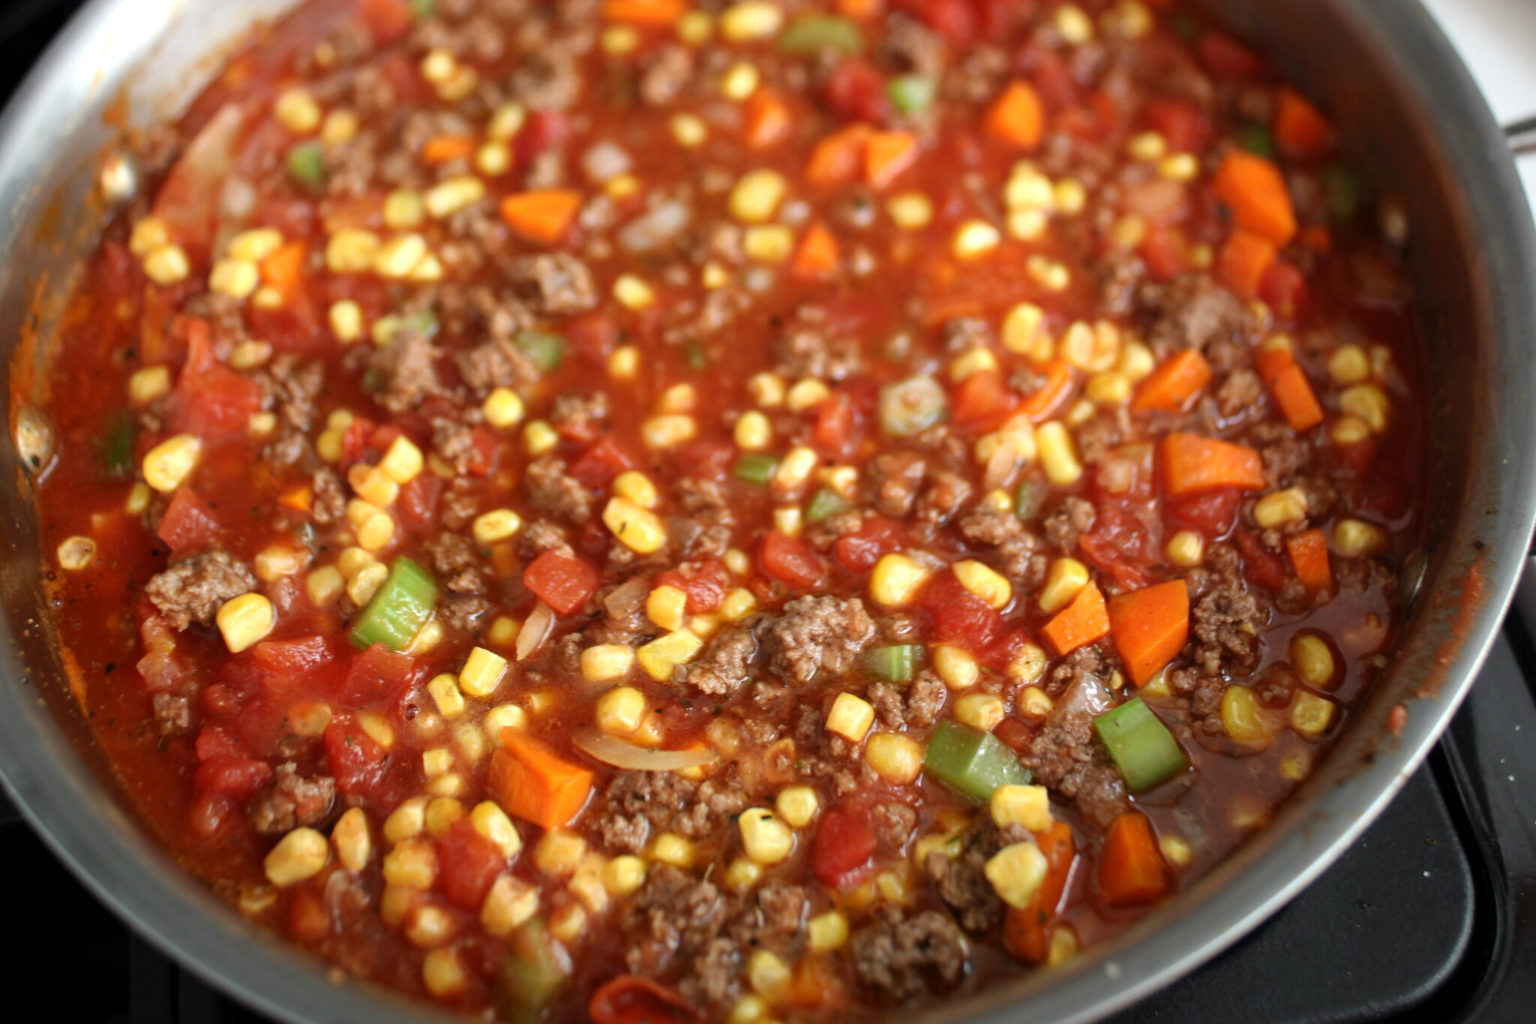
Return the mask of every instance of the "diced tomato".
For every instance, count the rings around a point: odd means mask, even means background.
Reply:
[[[802,589],[814,586],[823,576],[823,566],[814,549],[804,540],[793,538],[776,530],[770,530],[765,535],[759,549],[759,562],[765,574],[792,587]]]
[[[583,560],[552,550],[546,550],[524,569],[523,583],[558,614],[569,615],[579,611],[596,591],[602,581],[599,572]]]
[[[469,819],[461,818],[452,825],[440,841],[438,849],[440,885],[444,894],[450,902],[464,910],[478,911],[496,877],[507,865],[507,858],[494,842],[478,833]]]
[[[687,596],[686,614],[695,615],[710,612],[719,606],[730,586],[730,579],[722,563],[709,559],[687,573],[677,570],[668,570],[657,575],[654,582],[655,586],[671,585],[684,591]]]
[[[1278,590],[1284,586],[1290,573],[1282,556],[1266,548],[1257,535],[1241,530],[1234,537],[1243,555],[1246,573],[1249,580],[1261,586]]]
[[[594,362],[605,362],[616,346],[620,336],[620,329],[616,320],[609,314],[594,312],[576,317],[565,324],[563,332],[574,354]]]
[[[935,637],[941,641],[959,643],[975,654],[995,643],[1001,630],[1002,620],[997,611],[962,585],[951,571],[937,572],[923,587],[917,597],[917,606],[931,617]]]
[[[973,40],[978,32],[978,12],[972,0],[896,0],[895,7],[915,17],[944,38],[950,45],[961,46]]]
[[[1100,509],[1092,527],[1079,537],[1079,546],[1086,559],[1095,567],[1109,574],[1124,588],[1139,588],[1149,585],[1154,580],[1147,567],[1158,559],[1145,524],[1126,510],[1111,506]]]
[[[173,555],[204,550],[212,543],[219,531],[220,525],[211,506],[188,486],[184,485],[176,490],[157,529],[157,534],[170,548]]]
[[[514,141],[517,161],[520,165],[525,165],[544,151],[562,148],[571,135],[570,122],[566,116],[558,112],[546,110],[535,110],[530,113]]]
[[[812,873],[825,885],[832,889],[845,890],[855,887],[872,868],[872,859],[877,846],[876,835],[862,813],[852,808],[835,808],[822,816],[812,843],[810,859]]]
[[[370,421],[360,418],[354,420],[343,433],[341,462],[342,468],[348,468],[355,463],[363,461],[369,450],[369,441],[375,425]]]
[[[1219,76],[1233,78],[1243,78],[1252,77],[1262,72],[1264,68],[1263,60],[1258,54],[1229,35],[1215,30],[1207,30],[1199,37],[1196,47],[1199,58],[1209,71]]]
[[[372,36],[377,46],[386,46],[404,37],[413,24],[413,15],[410,5],[404,0],[358,0],[357,15]]]
[[[251,655],[264,689],[270,693],[290,693],[319,685],[323,692],[331,692],[328,684],[337,676],[343,662],[340,644],[333,638],[322,634],[297,639],[262,641],[252,648]]]
[[[206,439],[248,432],[250,416],[260,409],[262,398],[260,387],[255,381],[218,363],[211,349],[211,334],[207,322],[199,318],[181,317],[178,322],[186,325],[188,355],[174,391],[166,403],[166,425],[172,433],[190,433]]]
[[[636,975],[621,975],[605,983],[596,990],[589,1001],[587,1013],[593,1024],[697,1024],[704,1015],[678,992],[647,977]]]
[[[225,729],[219,726],[204,726],[199,732],[194,744],[194,751],[199,761],[209,761],[219,759],[235,759],[244,757],[247,753],[237,740]]]
[[[1169,151],[1177,153],[1197,153],[1203,151],[1209,143],[1212,127],[1208,118],[1191,103],[1169,97],[1159,96],[1149,99],[1143,107],[1142,112],[1150,129],[1162,135],[1166,141]]]
[[[823,88],[823,97],[833,112],[845,118],[883,124],[890,116],[890,105],[884,75],[869,61],[860,57],[848,57],[841,62],[828,78]]]
[[[729,476],[739,453],[733,444],[717,440],[699,439],[678,447],[675,463],[683,476],[699,480],[720,480]]]
[[[338,790],[346,796],[367,796],[375,785],[383,778],[387,766],[388,756],[386,751],[349,718],[337,717],[326,728],[324,739],[330,774],[335,778]]]
[[[109,241],[103,243],[92,264],[91,273],[94,291],[97,297],[132,297],[142,288],[142,279],[138,261],[124,244]]]
[[[401,486],[395,507],[406,530],[413,533],[433,527],[436,521],[437,507],[446,481],[434,472],[421,472],[409,482]]]
[[[839,390],[817,406],[812,432],[812,444],[820,453],[833,458],[843,458],[850,453],[860,434],[860,418],[853,398],[845,392]]]
[[[311,944],[319,942],[330,933],[330,919],[321,896],[313,890],[300,888],[294,891],[287,908],[289,935],[299,944]]]
[[[957,429],[980,432],[993,429],[1002,423],[1018,404],[1018,396],[1008,388],[999,370],[983,370],[970,374],[954,388],[952,419]]]
[[[1196,494],[1165,498],[1163,504],[1164,520],[1169,531],[1190,530],[1200,532],[1210,539],[1218,539],[1231,530],[1239,507],[1243,499],[1243,492],[1235,488],[1218,488]]]
[[[1029,76],[1048,109],[1059,111],[1070,109],[1076,104],[1079,90],[1077,85],[1065,63],[1056,52],[1042,47],[1031,47],[1025,51],[1023,62],[1029,70]]]
[[[872,517],[856,530],[841,537],[835,542],[833,549],[834,556],[847,569],[854,572],[866,572],[872,569],[881,556],[901,548],[904,539],[901,528],[895,521],[882,517]]]
[[[243,800],[248,798],[269,781],[272,775],[272,767],[265,762],[247,758],[229,757],[219,757],[199,763],[194,773],[194,788],[199,793],[224,795],[236,800]]]
[[[609,434],[599,438],[591,444],[572,462],[568,471],[572,477],[591,488],[601,488],[607,486],[620,473],[637,467],[639,463],[613,435]]]
[[[1010,716],[1005,718],[994,728],[993,733],[997,738],[1011,749],[1022,752],[1029,744],[1035,735],[1036,729],[1025,721]]]
[[[1166,280],[1184,271],[1188,266],[1188,251],[1182,233],[1175,227],[1149,222],[1138,251],[1150,275],[1157,280]]]
[[[350,706],[391,707],[404,696],[416,679],[420,666],[411,656],[393,651],[381,643],[353,654],[342,686],[341,699]]]
[[[1260,280],[1259,296],[1275,313],[1279,318],[1286,320],[1296,320],[1302,317],[1307,309],[1309,294],[1306,281],[1300,270],[1290,263],[1283,260],[1277,260],[1268,269]]]

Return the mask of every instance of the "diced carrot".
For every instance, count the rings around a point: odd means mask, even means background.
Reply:
[[[311,488],[307,485],[298,485],[282,493],[278,499],[278,504],[283,507],[307,513],[311,507],[313,498]]]
[[[1166,894],[1170,887],[1169,872],[1160,851],[1149,820],[1139,811],[1124,811],[1110,826],[1098,864],[1098,889],[1103,902],[1110,906],[1126,906],[1150,902]]]
[[[1281,152],[1290,157],[1300,159],[1314,159],[1325,155],[1334,143],[1334,131],[1330,123],[1312,103],[1292,88],[1286,87],[1279,91],[1272,129],[1275,141]]]
[[[875,17],[884,12],[885,6],[884,0],[837,0],[837,7],[839,12],[846,17],[857,20],[867,20]]]
[[[1046,859],[1047,867],[1045,878],[1030,905],[1023,908],[1009,907],[1004,926],[1003,939],[1005,947],[1016,958],[1031,963],[1044,963],[1049,951],[1048,926],[1054,917],[1070,876],[1076,853],[1070,826],[1066,822],[1057,821],[1044,831],[1035,833],[1036,844]]]
[[[401,38],[409,31],[414,19],[410,5],[404,0],[359,0],[357,14],[378,45],[382,46]]]
[[[1217,195],[1232,211],[1238,228],[1267,240],[1278,247],[1284,246],[1296,234],[1297,226],[1293,205],[1280,169],[1271,160],[1240,150],[1233,150],[1224,158],[1213,179],[1213,187]]]
[[[814,186],[827,187],[849,184],[858,179],[863,169],[865,148],[872,130],[866,123],[854,123],[821,139],[814,148],[806,169],[806,180]]]
[[[1189,603],[1187,587],[1183,580],[1175,580],[1114,596],[1107,602],[1113,640],[1131,679],[1138,686],[1144,685],[1182,649],[1188,637]]]
[[[1234,231],[1223,245],[1218,255],[1217,276],[1239,298],[1251,300],[1257,297],[1263,276],[1276,261],[1278,254],[1276,246],[1264,237],[1239,229]]]
[[[1234,487],[1251,490],[1261,489],[1265,486],[1264,467],[1258,451],[1249,447],[1185,432],[1173,432],[1166,436],[1161,444],[1165,489],[1170,496],[1178,496],[1224,487]]]
[[[1298,239],[1303,245],[1320,253],[1330,253],[1333,248],[1333,240],[1331,232],[1326,226],[1310,226],[1301,229],[1298,234]]]
[[[1180,351],[1155,368],[1140,385],[1132,402],[1132,409],[1139,411],[1155,410],[1175,413],[1182,411],[1186,403],[1208,383],[1212,374],[1210,366],[1198,348],[1190,347]]]
[[[789,108],[771,89],[759,88],[752,95],[745,106],[744,141],[748,147],[754,149],[767,149],[785,139],[790,133],[792,122]]]
[[[558,614],[569,615],[579,611],[597,590],[601,582],[601,577],[597,570],[580,557],[557,550],[546,550],[526,566],[523,576],[523,584]]]
[[[868,183],[876,188],[882,188],[889,184],[915,161],[918,151],[916,139],[908,132],[899,131],[873,132],[868,138],[865,149],[865,177]]]
[[[815,223],[807,230],[792,260],[791,269],[793,275],[802,280],[823,278],[837,269],[839,260],[839,247],[836,239],[821,223]]]
[[[431,167],[457,160],[467,159],[473,154],[475,146],[474,140],[467,136],[445,135],[429,139],[423,147],[421,157],[423,162]]]
[[[1275,348],[1261,351],[1255,361],[1261,379],[1292,429],[1302,431],[1310,429],[1323,421],[1324,413],[1305,374],[1295,360],[1294,353],[1288,348]]]
[[[954,388],[952,421],[958,429],[983,431],[995,428],[1012,413],[1017,403],[1017,397],[997,370],[981,370],[966,377]]]
[[[1096,583],[1089,581],[1072,601],[1060,611],[1042,628],[1041,632],[1060,658],[1079,648],[1102,638],[1110,631],[1110,623],[1103,595]]]
[[[688,7],[683,0],[605,0],[602,9],[603,17],[608,21],[657,26],[668,26],[676,23]]]
[[[984,127],[987,132],[1004,143],[1025,150],[1032,150],[1038,147],[1043,136],[1044,116],[1039,95],[1034,86],[1024,80],[1014,80],[996,98],[985,115]]]
[[[1327,592],[1332,589],[1332,578],[1326,536],[1320,529],[1311,529],[1287,538],[1287,550],[1298,578],[1310,595]]]
[[[541,741],[514,727],[502,729],[503,749],[496,751],[491,762],[488,783],[492,795],[508,814],[549,830],[567,825],[582,810],[592,790],[594,776],[591,771],[563,759]]]
[[[1071,365],[1062,360],[1051,360],[1045,367],[1046,381],[1042,387],[1025,397],[1019,411],[1032,422],[1042,422],[1050,417],[1071,391],[1073,382]]]
[[[556,189],[523,192],[508,196],[501,201],[500,212],[503,219],[514,231],[530,240],[550,244],[557,242],[564,236],[580,207],[582,200],[580,192]]]
[[[293,241],[283,245],[261,263],[260,269],[263,280],[285,295],[290,295],[300,286],[304,278],[303,272],[308,253],[308,246],[303,241]]]

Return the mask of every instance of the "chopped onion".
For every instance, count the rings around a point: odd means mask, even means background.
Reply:
[[[541,601],[527,618],[518,633],[515,644],[515,654],[518,661],[524,661],[540,649],[553,631],[556,619],[551,609]]]
[[[679,236],[691,222],[691,211],[687,205],[677,200],[667,200],[631,221],[618,231],[617,235],[620,247],[632,252],[649,252],[660,248]]]
[[[226,219],[242,220],[254,210],[258,197],[255,185],[247,179],[239,176],[231,176],[225,181],[220,193],[220,211]]]
[[[631,166],[631,160],[628,154],[615,143],[606,140],[597,143],[586,150],[580,158],[583,171],[594,184],[600,185],[628,172]]]
[[[657,771],[676,771],[711,764],[717,760],[717,755],[709,749],[678,750],[674,751],[648,749],[619,738],[589,730],[581,730],[572,738],[575,746],[595,759],[609,765],[628,770]]]
[[[634,577],[617,587],[604,598],[602,602],[605,610],[609,616],[620,619],[625,618],[637,611],[643,606],[650,589],[647,580],[640,577]]]

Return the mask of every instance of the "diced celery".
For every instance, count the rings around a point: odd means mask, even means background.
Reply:
[[[105,432],[100,441],[101,456],[108,476],[125,478],[134,472],[134,454],[135,426],[133,416],[125,410],[120,410],[109,418]]]
[[[1321,178],[1326,204],[1333,219],[1341,223],[1351,222],[1357,217],[1361,203],[1362,185],[1359,175],[1350,167],[1341,163],[1330,164],[1323,170]]]
[[[495,981],[497,1007],[500,1019],[516,1024],[533,1024],[543,1018],[545,1009],[565,985],[572,971],[569,955],[550,936],[542,919],[534,918],[521,925],[508,936],[505,955]]]
[[[553,333],[533,331],[521,331],[514,340],[515,344],[535,365],[543,373],[548,373],[557,369],[563,360],[566,350],[566,343],[563,337]]]
[[[436,12],[436,0],[410,0],[410,5],[413,16],[416,20],[426,20],[434,16]]]
[[[1024,479],[1018,486],[1015,498],[1015,513],[1021,519],[1033,519],[1038,517],[1042,506],[1049,494],[1049,489],[1044,482],[1032,479]]]
[[[1240,148],[1259,156],[1272,157],[1275,151],[1271,131],[1263,125],[1253,122],[1245,122],[1236,129],[1236,140]]]
[[[1188,761],[1171,732],[1140,698],[1132,698],[1121,705],[1097,717],[1094,721],[1094,728],[1104,746],[1116,764],[1131,793],[1140,793],[1154,788],[1185,769]]]
[[[947,411],[947,396],[942,386],[931,377],[920,375],[885,385],[880,389],[878,407],[880,424],[883,431],[890,436],[903,437],[913,436],[943,420]]]
[[[432,576],[410,559],[403,556],[396,559],[387,578],[358,617],[350,634],[352,645],[363,650],[380,642],[399,653],[405,651],[433,613],[439,590]]]
[[[736,478],[748,483],[765,485],[772,479],[777,467],[777,461],[773,456],[760,453],[745,453],[738,458],[733,471]]]
[[[847,500],[835,491],[828,488],[821,488],[812,497],[806,508],[805,515],[806,520],[813,523],[818,522],[848,510],[850,506]]]
[[[848,55],[861,54],[866,44],[860,28],[850,20],[836,15],[809,13],[796,18],[779,36],[776,44],[782,52],[797,55],[807,55],[826,49]]]
[[[317,190],[323,186],[325,180],[323,148],[318,141],[310,140],[293,145],[287,152],[287,170],[291,179],[308,189]]]
[[[927,109],[932,105],[936,92],[935,82],[918,74],[905,74],[894,77],[887,86],[888,95],[892,105],[899,113],[908,114],[919,113]]]
[[[877,647],[867,651],[865,656],[866,666],[871,673],[882,680],[893,682],[910,682],[913,677],[916,663],[918,659],[919,646],[910,644]]]
[[[934,777],[963,794],[979,802],[986,802],[999,786],[1007,784],[1027,785],[1032,779],[1032,772],[1020,763],[1016,753],[991,734],[980,731],[950,719],[944,719],[938,725],[930,738],[924,760],[925,770]]]

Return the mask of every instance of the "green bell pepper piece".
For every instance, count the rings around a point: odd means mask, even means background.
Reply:
[[[905,683],[912,681],[919,650],[918,645],[905,644],[874,648],[868,651],[865,656],[866,666],[871,674],[885,681]]]
[[[495,979],[496,1000],[500,1018],[512,1024],[534,1024],[542,1018],[544,1010],[566,984],[572,971],[569,955],[552,941],[543,919],[534,918],[521,925],[508,936],[505,956]]]
[[[287,155],[287,173],[292,180],[310,190],[319,190],[324,184],[325,178],[323,149],[318,141],[311,140],[296,144],[289,149]]]
[[[566,350],[566,342],[562,336],[546,332],[532,331],[522,331],[514,339],[515,346],[526,355],[542,373],[549,373],[558,368],[564,358]]]
[[[944,719],[938,725],[930,738],[924,760],[924,768],[929,774],[972,799],[983,803],[989,800],[994,790],[1005,784],[1028,784],[1033,778],[1031,771],[1020,763],[1016,753],[990,733],[985,733],[950,719]]]
[[[863,52],[865,45],[864,37],[858,26],[848,19],[836,15],[809,13],[796,18],[778,37],[777,46],[781,52],[794,55],[806,55],[825,49],[835,51],[845,55],[855,55]]]
[[[805,517],[808,522],[816,523],[848,510],[850,506],[847,500],[836,492],[828,488],[821,488],[812,497],[806,508]]]
[[[772,479],[777,467],[777,460],[772,456],[760,453],[745,453],[738,458],[733,470],[733,475],[738,479],[751,484],[765,485]]]
[[[358,617],[350,634],[351,643],[361,650],[380,642],[399,653],[405,651],[432,614],[437,600],[438,588],[432,576],[410,559],[402,556],[395,560],[388,576]]]
[[[1132,698],[1121,705],[1098,716],[1093,723],[1095,732],[1117,766],[1131,793],[1141,793],[1156,787],[1184,770],[1187,765],[1186,757],[1170,731],[1147,705],[1139,698]]]

